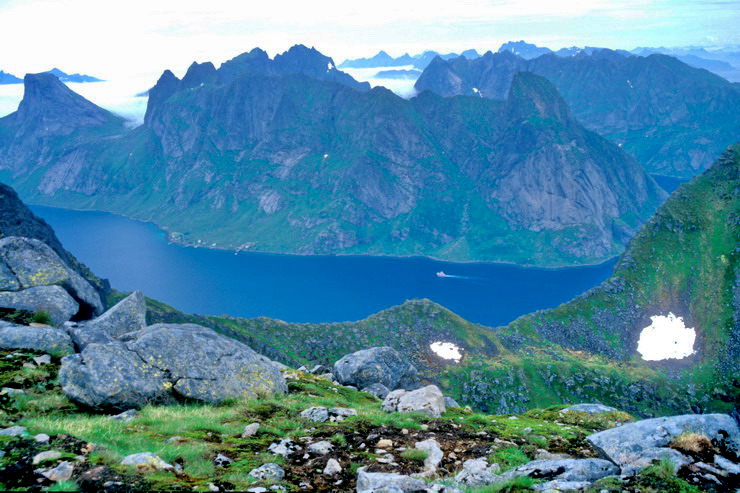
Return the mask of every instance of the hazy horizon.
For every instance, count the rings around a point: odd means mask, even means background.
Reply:
[[[26,73],[35,73],[57,67],[65,71],[86,73],[106,79],[129,77],[156,77],[166,68],[181,76],[192,61],[211,61],[216,65],[258,46],[273,56],[298,43],[314,47],[339,63],[346,59],[372,56],[382,50],[394,56],[431,50],[447,53],[475,49],[480,52],[495,51],[504,42],[522,40],[555,49],[572,46],[599,46],[609,48],[633,49],[639,46],[666,47],[700,46],[711,47],[740,44],[740,3],[727,0],[691,2],[680,0],[621,1],[597,0],[588,3],[571,0],[554,5],[543,1],[499,1],[469,0],[453,4],[412,1],[401,3],[382,0],[370,5],[353,5],[334,0],[304,4],[281,0],[261,4],[216,0],[204,5],[196,0],[149,2],[141,0],[114,2],[37,0],[33,2],[0,0],[0,38],[5,46],[13,46],[0,57],[0,69],[21,77]]]

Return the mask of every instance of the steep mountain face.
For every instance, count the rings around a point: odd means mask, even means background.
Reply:
[[[53,230],[45,221],[34,214],[20,199],[14,189],[0,182],[0,238],[13,236],[38,239],[53,249],[65,263],[81,275],[98,291],[101,299],[105,300],[110,290],[110,285],[106,279],[101,279],[94,275],[85,264],[78,261],[72,254],[65,250]]]
[[[579,126],[552,85],[534,74],[519,74],[507,102],[474,97],[444,98],[430,94],[407,101],[382,88],[361,92],[341,82],[315,53],[301,47],[271,61],[255,50],[215,69],[211,64],[194,64],[181,81],[166,71],[152,90],[144,126],[123,135],[55,148],[62,157],[50,164],[28,156],[12,165],[40,171],[17,178],[22,191],[35,201],[55,205],[98,208],[152,221],[167,228],[173,238],[184,243],[306,254],[355,253],[434,256],[460,260],[501,260],[542,266],[601,261],[617,253],[638,224],[651,213],[665,195],[637,163],[619,149]],[[18,135],[23,111],[2,120],[6,132]],[[309,53],[319,64],[298,60],[290,53]],[[26,107],[44,102],[31,89]],[[309,76],[320,63],[324,79]],[[83,113],[90,103],[86,102],[71,114]]]
[[[494,54],[489,52],[479,59],[434,60],[417,80],[415,87],[420,91],[429,90],[444,96],[463,94],[499,99],[507,95],[515,73],[529,71],[545,77],[556,86],[580,122],[587,128],[598,133],[621,146],[653,173],[677,177],[691,177],[708,167],[724,148],[733,143],[740,134],[740,88],[713,74],[691,67],[669,56],[653,55],[646,57],[628,56],[609,50],[594,50],[589,54],[584,51],[574,56],[564,57],[551,54],[527,60],[508,51]]]
[[[119,134],[125,130],[124,120],[95,105],[71,90],[51,73],[27,74],[24,80],[25,93],[17,111],[0,119],[0,171],[14,178],[27,177],[50,164],[58,166],[72,165],[66,153],[75,146],[93,139],[97,139]],[[73,171],[81,175],[84,170],[79,168]],[[88,176],[86,182],[91,180],[95,177]]]

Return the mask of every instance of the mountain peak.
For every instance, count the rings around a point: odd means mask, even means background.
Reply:
[[[191,64],[182,80],[182,84],[183,88],[193,88],[216,79],[216,67],[210,62],[199,63],[195,62]]]
[[[552,119],[562,122],[571,121],[573,118],[567,105],[554,85],[545,78],[530,72],[519,72],[514,75],[507,100],[507,105],[513,118],[529,118],[534,117],[544,119]]]
[[[54,75],[50,73],[40,73],[36,74],[27,74],[24,78],[24,97],[19,105],[16,117],[19,122],[42,122],[45,128],[54,127],[70,129],[81,126],[97,126],[105,123],[114,118],[112,114],[94,104],[70,89]]]

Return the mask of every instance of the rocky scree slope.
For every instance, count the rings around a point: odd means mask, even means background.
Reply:
[[[497,260],[547,266],[597,262],[617,254],[637,227],[665,197],[639,164],[622,151],[578,124],[552,85],[532,74],[518,74],[509,98],[503,102],[470,97],[442,98],[428,93],[407,102],[384,89],[359,90],[328,68],[327,58],[314,51],[298,50],[289,63],[253,51],[215,68],[210,64],[193,65],[181,81],[167,71],[151,91],[145,125],[111,137],[108,124],[98,117],[100,137],[85,140],[61,138],[40,157],[35,141],[13,137],[0,147],[14,150],[15,159],[0,167],[13,170],[13,185],[31,201],[52,205],[102,209],[153,222],[165,228],[177,242],[226,248],[309,254],[341,253],[427,255],[455,260]],[[20,135],[21,111],[0,121],[0,133],[10,136]],[[27,95],[39,107],[48,103],[31,90]],[[49,94],[70,91],[60,83]],[[86,110],[91,103],[86,102],[67,119]]]
[[[652,173],[684,178],[692,177],[707,168],[727,146],[733,144],[740,134],[740,121],[736,116],[740,108],[740,90],[738,86],[704,70],[693,68],[667,55],[629,56],[609,50],[603,49],[566,57],[549,54],[528,60],[508,51],[488,53],[477,59],[458,58],[449,60],[435,59],[418,79],[415,86],[419,92],[428,90],[444,96],[465,95],[497,99],[505,98],[517,73],[527,71],[543,76],[556,86],[580,123],[624,148]]]

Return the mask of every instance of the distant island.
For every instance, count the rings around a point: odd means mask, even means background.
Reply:
[[[375,78],[396,79],[411,79],[415,80],[423,73],[419,70],[413,69],[408,70],[400,69],[393,69],[391,70],[384,70],[377,72],[374,76]]]
[[[5,71],[0,70],[0,85],[4,85],[22,83],[22,79],[17,77],[12,74],[4,72]]]
[[[57,77],[61,81],[67,83],[81,83],[102,82],[105,80],[92,76],[78,73],[68,74],[57,68],[54,68],[44,73],[49,73]],[[23,79],[11,74],[0,70],[0,85],[19,84],[23,84]]]
[[[82,74],[76,73],[72,74],[68,74],[64,72],[57,68],[53,68],[47,72],[56,76],[60,81],[65,82],[79,83],[98,82],[103,82],[103,80],[93,76]]]

